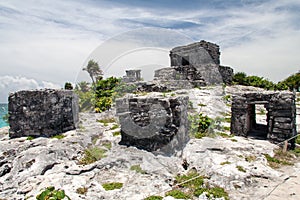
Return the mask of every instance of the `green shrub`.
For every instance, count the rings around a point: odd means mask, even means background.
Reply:
[[[191,198],[190,195],[187,194],[179,190],[172,190],[168,192],[164,195],[169,196],[171,196],[175,198],[176,199],[189,199]]]
[[[85,165],[90,164],[99,160],[102,158],[107,157],[105,156],[106,150],[98,148],[99,147],[91,147],[93,148],[89,148],[84,151],[84,157],[78,162],[81,164]]]
[[[219,187],[214,187],[212,188],[198,188],[194,193],[194,195],[198,197],[199,196],[203,193],[206,192],[207,194],[205,195],[209,198],[211,196],[213,196],[215,198],[219,198],[223,197],[226,199],[224,200],[229,200],[229,198],[228,194],[223,188]]]
[[[64,89],[67,90],[73,90],[73,86],[70,82],[66,82],[64,86]]]
[[[123,187],[123,183],[117,182],[113,182],[109,183],[106,183],[102,184],[102,186],[106,191],[110,190],[121,189]]]
[[[295,142],[296,144],[300,144],[300,134],[299,134],[296,139]]]
[[[246,171],[243,167],[238,165],[238,166],[235,167],[239,170],[238,171],[244,172],[245,174]]]
[[[70,198],[65,194],[64,190],[55,190],[55,187],[51,186],[46,188],[45,187],[44,191],[43,191],[38,195],[36,197],[37,200],[62,200],[66,199],[70,200]]]
[[[32,136],[28,136],[26,140],[32,140],[36,138]]]
[[[145,200],[161,200],[164,198],[160,196],[150,196],[144,199]]]
[[[61,134],[57,135],[55,135],[51,137],[52,139],[56,138],[57,139],[63,139],[65,136]]]
[[[139,166],[141,165],[134,165],[130,167],[130,170],[136,171],[137,173],[146,174],[146,171],[142,170],[143,169]]]
[[[206,133],[208,128],[210,125],[212,121],[212,119],[202,113],[198,114],[200,115],[191,115],[189,116],[190,126],[191,135],[196,136],[194,137],[199,138],[203,137],[203,133]]]

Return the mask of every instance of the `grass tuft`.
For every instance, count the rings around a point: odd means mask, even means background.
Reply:
[[[106,191],[110,190],[121,189],[123,187],[123,183],[117,182],[113,182],[109,183],[106,183],[102,184],[102,186]]]

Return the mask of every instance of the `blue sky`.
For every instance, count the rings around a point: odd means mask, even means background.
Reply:
[[[73,0],[46,0],[42,1],[26,0],[1,0],[0,7],[0,102],[6,101],[8,92],[22,89],[52,87],[62,87],[65,81],[75,82],[77,76],[93,51],[111,38],[116,38],[129,31],[146,28],[162,28],[185,35],[194,41],[205,40],[217,43],[221,49],[221,64],[232,66],[237,71],[241,71],[266,77],[274,81],[278,81],[299,70],[300,60],[299,52],[300,40],[300,0],[265,0],[255,1],[245,0],[183,1],[179,0],[129,1]],[[145,41],[149,39],[140,37]]]

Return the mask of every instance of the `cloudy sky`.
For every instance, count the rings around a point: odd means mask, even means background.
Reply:
[[[266,77],[274,81],[278,81],[300,70],[300,58],[299,54],[300,38],[300,0],[294,0],[212,0],[208,1],[200,0],[185,1],[181,0],[124,1],[84,0],[46,0],[42,1],[28,0],[0,0],[0,102],[6,102],[8,92],[22,89],[52,87],[61,88],[66,81],[75,83],[82,68],[97,48],[98,54],[110,52],[109,56],[105,56],[100,64],[105,69],[117,68],[117,65],[128,65],[128,59],[134,57],[132,53],[125,52],[136,52],[135,49],[141,49],[137,56],[144,58],[135,65],[149,66],[155,64],[162,66],[168,64],[168,59],[155,59],[155,55],[161,56],[166,55],[170,46],[184,42],[206,40],[219,44],[221,49],[221,64],[232,66],[235,70]],[[166,34],[158,31],[161,37],[153,36],[154,40],[158,40],[158,44],[146,43],[154,32],[152,28],[166,30]],[[139,40],[139,45],[127,44],[131,48],[123,49],[114,42],[118,39],[123,42],[130,43],[135,40]],[[163,44],[163,40],[169,42],[169,46]],[[131,32],[130,37],[121,37]],[[107,41],[112,41],[107,47]],[[168,33],[173,36],[167,38]],[[156,60],[151,63],[149,59]]]

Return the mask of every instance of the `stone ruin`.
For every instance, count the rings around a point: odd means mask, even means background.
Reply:
[[[49,137],[71,130],[75,129],[78,123],[78,99],[74,92],[69,90],[58,90],[46,89],[44,90],[21,91],[9,94],[9,104],[8,108],[10,129],[9,136],[12,138],[27,136],[39,137],[37,136]]]
[[[170,155],[176,153],[177,150],[181,150],[189,140],[188,131],[188,118],[187,114],[188,98],[187,96],[170,97],[168,98],[160,96],[136,96],[130,95],[123,98],[117,99],[116,104],[117,113],[121,126],[121,140],[119,144],[123,145],[132,146],[159,154]]]
[[[267,139],[275,143],[279,143],[296,135],[296,116],[295,95],[291,92],[264,92],[262,93],[247,93],[236,96],[233,97],[232,105],[231,112],[232,110],[231,125],[231,133],[235,135],[247,137],[248,136],[253,136],[260,139]],[[256,116],[257,114],[255,109],[257,105],[263,105],[267,111],[266,116],[267,125],[260,124],[256,122]],[[290,147],[294,148],[295,143],[295,139],[289,141]]]
[[[126,70],[126,74],[127,75],[123,76],[122,81],[124,81],[126,83],[130,83],[140,81],[142,80],[141,75],[141,70]]]
[[[175,47],[170,52],[171,67],[163,68],[155,71],[153,82],[137,82],[138,90],[150,92],[153,91],[161,92],[182,89],[190,89],[192,88],[210,85],[231,84],[233,76],[233,68],[222,66],[220,64],[220,53],[218,45],[208,42],[202,40],[202,41],[185,46]],[[140,70],[129,70],[125,72],[127,75],[123,77],[123,81],[127,83],[132,83],[140,80]],[[134,72],[138,71],[138,73]]]

